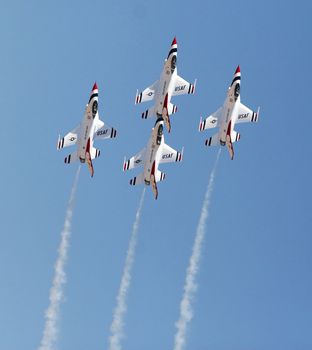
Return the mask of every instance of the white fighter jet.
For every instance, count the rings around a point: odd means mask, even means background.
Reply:
[[[170,125],[170,115],[177,112],[177,107],[170,102],[172,96],[187,94],[195,94],[196,79],[193,85],[177,75],[177,43],[176,38],[174,38],[167,58],[165,61],[163,70],[159,79],[150,86],[140,93],[136,92],[135,104],[141,103],[155,99],[155,105],[142,113],[142,118],[145,119],[154,115],[158,118],[161,117],[164,119],[167,129],[170,133],[171,126]]]
[[[146,186],[151,184],[155,199],[157,199],[158,195],[157,182],[161,181],[165,179],[165,174],[158,170],[158,166],[162,163],[179,162],[183,159],[183,149],[180,153],[164,143],[163,128],[164,121],[162,118],[158,118],[152,131],[150,139],[147,146],[134,156],[128,160],[124,160],[123,167],[123,171],[129,170],[142,165],[144,169],[142,173],[130,180],[130,185],[137,185],[144,182]]]
[[[199,131],[203,131],[212,128],[219,127],[219,131],[214,135],[205,141],[206,146],[226,145],[228,149],[231,159],[233,159],[234,155],[233,143],[240,139],[240,134],[234,130],[234,124],[246,122],[257,122],[259,115],[259,107],[256,113],[240,102],[240,84],[241,76],[240,67],[238,66],[236,70],[231,84],[228,90],[224,104],[215,112],[204,120],[200,119],[199,127]]]
[[[86,107],[83,119],[81,123],[62,138],[59,137],[57,144],[57,150],[77,144],[77,150],[65,158],[64,162],[67,164],[72,163],[78,160],[82,163],[86,162],[90,171],[92,178],[94,174],[94,170],[92,162],[91,160],[100,156],[100,150],[93,147],[93,143],[94,139],[98,139],[115,138],[117,133],[115,129],[108,126],[102,121],[99,119],[98,106],[98,88],[96,82],[92,89],[89,101]]]

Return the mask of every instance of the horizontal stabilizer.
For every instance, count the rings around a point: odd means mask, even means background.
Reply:
[[[143,118],[141,119],[146,119],[155,115],[155,106],[152,106],[152,107],[148,109],[144,112],[143,112],[141,116]]]
[[[231,140],[232,144],[234,142],[236,142],[240,140],[240,134],[237,132],[233,130],[231,133]]]
[[[130,185],[134,186],[137,185],[142,184],[143,182],[143,173],[140,173],[139,175],[130,180]]]
[[[206,139],[205,144],[207,146],[213,146],[220,145],[220,140],[218,132],[217,134],[215,134],[211,137],[208,139]]]
[[[166,174],[158,170],[157,171],[156,176],[155,178],[156,182],[163,181],[165,179],[166,175]]]
[[[94,159],[100,156],[100,150],[93,147],[91,150],[91,159]]]
[[[168,107],[168,111],[169,115],[174,114],[176,113],[178,108],[177,107],[177,106],[171,103],[169,103]]]
[[[66,157],[65,157],[64,161],[67,165],[68,164],[72,163],[78,160],[78,156],[77,152],[73,152],[75,153],[70,154]]]

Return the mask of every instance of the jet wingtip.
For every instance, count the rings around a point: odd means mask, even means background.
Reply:
[[[176,45],[177,45],[177,43],[176,36],[175,36],[172,42],[171,46]]]
[[[236,69],[235,74],[240,73],[240,66],[238,65]]]
[[[92,91],[97,90],[98,90],[98,87],[96,81],[93,86]]]

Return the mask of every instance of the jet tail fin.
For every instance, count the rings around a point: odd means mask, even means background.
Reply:
[[[86,161],[92,178],[94,175],[94,170],[92,160],[92,158],[89,152],[86,152]]]
[[[230,135],[227,135],[226,138],[226,145],[230,155],[231,160],[233,160],[234,156],[234,150],[232,142]]]
[[[165,179],[166,175],[166,174],[158,170],[157,169],[156,178],[156,182],[163,181]]]
[[[168,106],[168,114],[171,115],[176,113],[178,109],[179,108],[175,105],[171,103],[169,103]]]
[[[163,118],[167,129],[170,134],[171,128],[170,118],[168,113],[163,113]]]
[[[163,118],[167,129],[170,134],[171,126],[169,114],[168,97],[168,92],[165,97],[163,107],[162,114],[162,118]]]
[[[171,128],[170,115],[171,115],[177,112],[177,106],[171,103],[167,103],[167,97],[166,99],[166,103],[163,109],[162,116],[166,125],[168,132],[170,132]]]
[[[158,191],[156,179],[153,173],[151,176],[151,183],[152,189],[154,196],[154,197],[157,201],[158,195]]]

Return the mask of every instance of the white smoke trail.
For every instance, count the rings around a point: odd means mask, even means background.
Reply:
[[[210,175],[208,184],[203,203],[201,213],[196,232],[196,234],[191,256],[187,270],[183,296],[180,305],[180,316],[176,324],[177,331],[175,337],[174,346],[174,350],[181,350],[184,348],[186,341],[186,335],[188,323],[193,319],[193,309],[192,304],[197,288],[196,278],[199,271],[199,263],[201,255],[202,245],[205,237],[206,223],[209,213],[208,211],[212,194],[215,174],[221,150],[220,148],[213,168]]]
[[[55,265],[54,277],[53,280],[49,298],[50,303],[45,313],[45,325],[43,335],[39,349],[40,350],[52,350],[56,348],[56,343],[58,332],[58,324],[60,305],[63,299],[63,288],[66,281],[66,276],[65,267],[67,259],[67,254],[69,245],[69,241],[71,233],[71,225],[75,198],[78,181],[81,168],[79,164],[75,177],[71,191],[70,197],[66,213],[63,229],[61,233],[61,241],[58,250],[58,256]]]
[[[109,338],[109,350],[121,350],[121,340],[124,335],[123,331],[124,323],[124,316],[127,310],[126,300],[132,277],[131,274],[134,261],[136,245],[137,245],[139,222],[140,222],[141,212],[144,200],[145,189],[144,187],[141,197],[137,211],[135,220],[132,231],[127,253],[122,277],[118,293],[116,299],[117,304],[113,313],[113,320],[110,328],[111,334]]]

